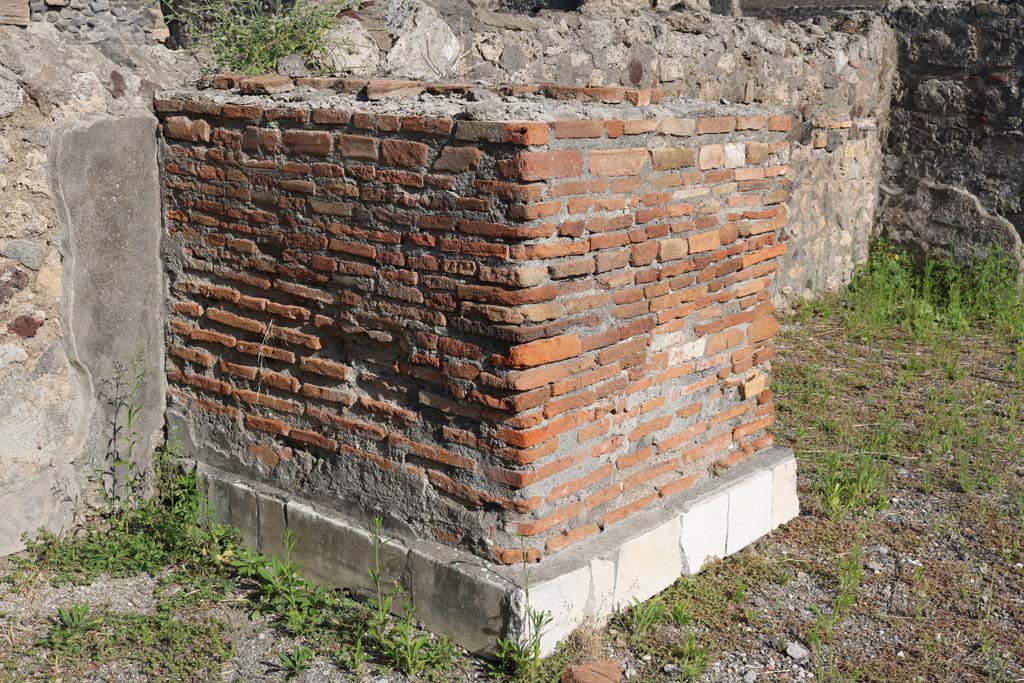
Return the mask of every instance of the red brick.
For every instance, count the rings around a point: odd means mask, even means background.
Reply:
[[[507,366],[517,368],[526,368],[549,364],[577,356],[582,352],[581,344],[578,336],[574,334],[539,340],[517,346],[512,348],[506,361]]]
[[[749,342],[753,344],[773,337],[779,332],[779,326],[776,320],[773,316],[767,316],[750,324],[747,329],[747,337]]]
[[[497,165],[499,171],[503,176],[519,180],[532,181],[559,178],[578,177],[582,172],[582,157],[578,151],[558,151],[546,152],[520,152],[510,159],[500,160]]]
[[[780,115],[776,116],[770,116],[769,130],[774,131],[787,131],[791,130],[793,125],[792,116],[788,115]]]
[[[292,439],[324,450],[333,451],[337,450],[337,442],[316,432],[300,429],[292,429],[288,436]]]
[[[625,148],[627,149],[593,150],[588,153],[588,167],[591,174],[599,176],[638,176],[644,168],[649,155],[647,149],[635,148]]]
[[[601,138],[604,134],[604,122],[595,120],[571,120],[567,121],[556,121],[551,124],[555,139]]]
[[[405,167],[426,167],[429,162],[430,147],[425,144],[411,141],[387,139],[381,142],[380,152],[381,160],[386,165]]]
[[[652,493],[628,504],[606,513],[602,516],[601,520],[602,526],[607,526],[623,520],[635,512],[638,512],[652,503],[659,498],[658,493]]]
[[[348,380],[351,372],[350,368],[342,364],[323,359],[315,358],[302,358],[300,366],[303,371],[310,372],[344,381]]]
[[[290,431],[289,426],[281,420],[273,418],[267,418],[250,415],[246,415],[245,420],[245,424],[248,428],[271,433],[281,436],[287,436]]]
[[[699,253],[713,250],[720,246],[720,233],[718,229],[706,232],[688,236],[689,253]]]
[[[286,151],[299,154],[328,155],[333,151],[333,143],[331,134],[323,131],[285,130],[281,138]]]
[[[459,140],[468,140],[527,145],[537,145],[546,144],[549,136],[549,124],[540,122],[495,122],[462,120],[457,122],[455,132],[455,138]]]
[[[181,116],[171,116],[164,120],[165,133],[168,137],[193,142],[209,142],[211,133],[210,124],[206,121],[201,119],[195,120]]]
[[[442,149],[441,153],[433,165],[433,170],[459,173],[477,169],[480,165],[482,158],[482,152],[474,147],[455,147],[449,146]]]
[[[562,508],[539,520],[528,522],[520,523],[517,530],[520,535],[525,536],[532,536],[544,533],[555,527],[565,523],[573,519],[583,512],[583,503],[575,503]]]
[[[737,122],[735,117],[728,116],[726,117],[716,117],[697,119],[697,134],[703,134],[728,133],[735,130]]]
[[[212,368],[214,364],[214,357],[206,351],[195,349],[171,346],[170,351],[171,355],[181,358],[194,364],[209,368]]]
[[[600,528],[595,524],[586,524],[562,533],[548,540],[545,547],[547,553],[553,553],[592,536],[600,532]],[[594,679],[586,679],[591,682]]]
[[[367,159],[376,160],[378,155],[378,139],[366,136],[343,134],[337,137],[338,148],[344,158]]]

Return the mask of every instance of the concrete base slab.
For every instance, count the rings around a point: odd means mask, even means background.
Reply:
[[[524,568],[494,565],[466,552],[430,541],[401,541],[389,538],[382,549],[382,566],[386,584],[398,583],[411,594],[418,616],[428,630],[444,634],[474,654],[491,654],[499,637],[523,638],[527,625],[527,607],[552,613],[553,621],[541,640],[544,654],[552,652],[560,641],[584,623],[603,624],[615,611],[655,595],[683,575],[698,572],[709,559],[734,553],[798,515],[795,458],[789,449],[770,448],[694,488],[690,495],[640,515],[529,567],[529,596],[525,591]],[[219,520],[239,527],[246,541],[265,552],[277,551],[283,531],[290,528],[297,538],[295,553],[310,578],[365,594],[370,587],[368,572],[373,551],[370,533],[332,512],[285,496],[282,492],[244,483],[228,473],[198,464],[197,471],[211,500],[210,509]]]

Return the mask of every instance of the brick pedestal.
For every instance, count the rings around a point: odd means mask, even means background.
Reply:
[[[402,83],[221,77],[214,84],[238,89],[164,93],[156,102],[162,129],[170,303],[171,419],[203,464],[271,500],[302,499],[356,527],[379,513],[395,536],[409,543],[433,541],[498,565],[520,562],[520,535],[532,560],[601,547],[616,528],[637,530],[637,520],[674,518],[678,561],[667,574],[683,572],[678,506],[771,444],[772,400],[768,382],[776,324],[768,292],[784,246],[776,241],[786,217],[790,117],[781,111],[661,101],[657,90],[521,88],[501,91],[495,102],[469,102],[459,88]],[[775,455],[766,486],[767,506],[747,543],[779,523],[771,505]]]

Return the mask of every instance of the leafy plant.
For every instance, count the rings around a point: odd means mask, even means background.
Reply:
[[[350,671],[357,674],[361,673],[367,659],[367,654],[364,646],[365,628],[361,628],[355,637],[354,642],[348,647],[343,647],[339,649],[336,655],[336,659],[339,664]]]
[[[666,606],[661,597],[657,596],[645,602],[634,599],[629,611],[621,616],[620,623],[630,637],[632,642],[640,642],[646,637],[651,628],[665,620],[667,612]]]
[[[287,680],[294,678],[309,669],[315,656],[315,652],[310,648],[303,646],[298,646],[290,653],[280,653],[278,656],[280,664],[280,668],[285,671]]]
[[[745,599],[747,591],[747,586],[745,581],[743,578],[739,578],[735,584],[731,598],[732,602],[739,603]]]
[[[683,670],[680,676],[682,681],[695,681],[699,679],[704,672],[707,666],[707,651],[703,648],[699,646],[696,634],[690,632],[684,642],[682,655],[680,665]]]
[[[839,590],[833,602],[831,609],[827,612],[815,606],[811,607],[816,615],[816,620],[809,637],[811,644],[819,648],[823,642],[832,642],[834,627],[847,615],[854,605],[863,575],[862,560],[862,548],[859,543],[854,545],[847,557],[839,562]]]
[[[200,48],[210,53],[220,69],[236,73],[257,74],[276,72],[278,59],[291,55],[298,55],[313,72],[324,73],[327,69],[327,51],[326,36],[338,14],[351,6],[350,0],[329,0],[324,3],[303,2],[298,0],[290,7],[282,3],[274,3],[269,10],[261,0],[214,0],[208,3],[188,4],[174,3],[170,17],[186,25],[189,34]]]
[[[58,608],[57,623],[47,636],[46,642],[47,646],[56,651],[76,652],[80,650],[80,641],[86,634],[102,625],[103,621],[102,617],[90,616],[90,607],[88,603],[84,602],[67,607]]]
[[[872,452],[862,452],[856,455],[852,463],[840,453],[836,451],[828,451],[821,460],[821,467],[815,489],[829,518],[836,519],[849,511],[868,509],[883,510],[889,502],[884,492],[887,471],[882,461]]]
[[[416,633],[413,620],[415,609],[409,595],[402,590],[401,595],[402,616],[394,622],[393,626],[381,644],[385,659],[397,669],[408,675],[420,674],[432,660],[430,639],[426,634]]]
[[[131,665],[131,669],[147,680],[156,683],[176,683],[182,681],[219,680],[222,664],[232,657],[233,648],[226,623],[216,620],[177,619],[170,611],[160,610],[153,614],[107,612],[94,617],[79,608],[77,617],[68,613],[68,623],[79,623],[77,635],[71,635],[62,616],[41,644],[60,655],[62,667],[67,670],[101,662],[119,662]]]
[[[848,288],[843,313],[847,329],[857,339],[869,343],[893,325],[902,325],[915,339],[924,340],[936,337],[935,332],[959,334],[972,325],[987,326],[1003,334],[1018,337],[1024,333],[1024,293],[1018,285],[1018,273],[1009,258],[994,251],[967,265],[958,265],[948,259],[928,258],[920,268],[906,255],[897,252],[883,241],[874,248],[867,262],[859,268]]]
[[[71,605],[71,607],[58,609],[58,619],[61,626],[66,630],[72,632],[81,633],[94,628],[102,624],[102,618],[89,616],[90,608],[88,602],[85,602]]]
[[[553,618],[550,612],[538,610],[530,604],[530,578],[525,541],[522,541],[522,558],[524,609],[526,620],[525,627],[519,638],[499,638],[497,642],[496,663],[491,668],[492,675],[499,677],[507,677],[515,681],[535,681],[541,669],[541,647],[542,637]]]
[[[283,540],[285,550],[283,558],[275,554],[269,558],[243,549],[231,563],[240,576],[253,580],[257,584],[253,602],[253,613],[266,615],[277,615],[288,632],[298,634],[320,627],[325,623],[333,606],[333,596],[327,588],[308,581],[300,576],[302,563],[292,557],[296,541],[290,529],[285,532]]]
[[[209,520],[201,510],[195,473],[179,468],[177,451],[172,441],[158,452],[151,465],[152,478],[156,489],[154,495],[136,502],[135,506],[118,506],[103,510],[86,524],[85,533],[74,537],[62,538],[41,530],[35,539],[27,540],[27,555],[14,561],[19,569],[48,570],[53,584],[87,583],[102,573],[119,579],[145,573],[156,575],[171,565],[197,578],[223,573],[225,561],[232,556],[238,539],[237,531]]]
[[[391,610],[396,596],[401,591],[397,585],[385,590],[381,560],[381,550],[386,544],[381,533],[383,522],[380,517],[374,517],[370,528],[372,548],[372,564],[368,569],[368,573],[373,590],[373,594],[370,599],[370,614],[368,619],[366,632],[378,648],[385,649],[390,646],[389,633],[389,627],[391,619]]]
[[[147,377],[140,352],[128,363],[118,361],[114,363],[112,376],[102,382],[99,397],[106,402],[112,412],[108,422],[110,430],[105,454],[94,475],[99,484],[99,491],[103,499],[105,514],[112,525],[124,523],[127,517],[115,514],[119,510],[138,505],[146,491],[148,474],[144,463],[140,463],[136,449],[139,439],[136,427],[136,421],[142,409],[141,392]]]
[[[671,620],[677,627],[681,627],[689,625],[693,622],[693,606],[691,600],[683,600],[673,604],[670,611],[670,616]]]

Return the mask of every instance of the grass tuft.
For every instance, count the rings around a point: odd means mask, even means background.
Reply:
[[[191,36],[199,48],[210,53],[219,69],[235,73],[252,74],[276,73],[278,58],[297,54],[312,72],[320,74],[328,70],[326,36],[338,14],[351,6],[350,0],[329,0],[323,3],[297,1],[289,7],[277,2],[268,11],[261,0],[216,0],[212,2],[172,7],[171,17],[187,26]]]

